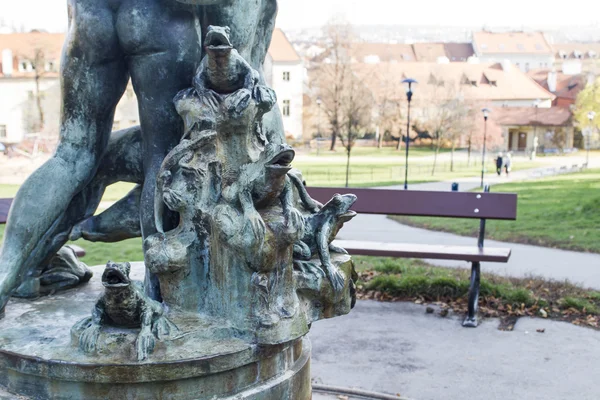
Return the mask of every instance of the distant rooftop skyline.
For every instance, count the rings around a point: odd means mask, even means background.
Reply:
[[[279,13],[277,24],[282,30],[317,27],[324,24],[334,15],[343,15],[350,23],[358,25],[434,25],[458,27],[463,26],[467,27],[498,26],[519,28],[523,27],[548,28],[577,25],[581,26],[597,24],[600,30],[600,3],[581,0],[572,0],[553,7],[551,0],[544,5],[539,2],[516,0],[507,0],[487,3],[475,0],[463,0],[449,1],[433,0],[408,3],[404,1],[394,0],[279,0]],[[26,1],[0,0],[0,22],[18,28],[23,27],[27,30],[36,29],[43,29],[55,32],[65,31],[67,23],[66,10],[67,0],[32,0]]]

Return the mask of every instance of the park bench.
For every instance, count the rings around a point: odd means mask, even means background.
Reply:
[[[508,263],[512,249],[484,247],[485,226],[487,219],[500,220],[516,220],[517,210],[517,194],[489,193],[489,186],[483,193],[467,192],[440,192],[354,188],[350,189],[342,188],[309,187],[308,191],[313,198],[321,202],[327,201],[336,193],[351,192],[358,196],[353,208],[355,212],[367,214],[463,218],[480,219],[480,226],[477,246],[456,246],[400,243],[347,240],[339,240],[335,243],[344,248],[352,255],[358,255],[409,258],[457,260],[470,262],[472,266],[468,299],[468,314],[462,325],[466,327],[477,327],[477,313],[480,283],[480,262]]]
[[[9,210],[12,203],[12,199],[8,198],[3,198],[5,199],[0,199],[0,225],[5,224],[7,220]],[[78,257],[83,257],[86,253],[84,249],[77,245],[69,244],[69,245],[75,252]]]
[[[350,191],[359,197],[352,208],[359,213],[368,214],[414,216],[443,217],[480,219],[480,227],[477,246],[457,246],[380,242],[348,240],[339,240],[335,243],[346,249],[350,254],[357,255],[409,258],[456,260],[470,262],[472,266],[471,279],[468,298],[468,314],[462,325],[468,327],[476,327],[480,280],[480,262],[507,263],[511,254],[511,249],[484,247],[485,227],[487,219],[500,220],[516,220],[517,202],[517,194],[489,193],[489,186],[484,193],[466,192],[443,192],[373,189],[357,188],[350,189],[340,188],[320,188],[312,187],[307,189],[313,198],[324,203],[337,193]],[[12,199],[0,199],[0,224],[5,223]],[[78,247],[76,251],[79,257],[85,255],[85,251]]]

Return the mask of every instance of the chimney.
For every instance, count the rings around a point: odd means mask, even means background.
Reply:
[[[508,72],[511,70],[512,65],[510,61],[511,60],[505,59],[501,62],[502,69],[503,71]]]
[[[555,70],[551,70],[553,71],[548,72],[547,83],[548,88],[550,92],[554,93],[556,92],[557,84],[557,73]]]
[[[13,69],[13,55],[12,50],[8,49],[4,49],[3,51],[2,49],[2,72],[4,76],[9,77],[12,75]]]
[[[593,72],[589,72],[587,75],[586,85],[592,85],[596,81],[596,77]]]

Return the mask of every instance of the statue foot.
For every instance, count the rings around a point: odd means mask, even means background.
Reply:
[[[87,324],[88,326],[84,330],[79,339],[79,345],[80,349],[86,353],[93,353],[96,351],[97,343],[99,337],[100,331],[100,326],[91,322],[91,318],[87,317],[75,325],[72,329],[82,328],[81,327]]]
[[[153,351],[155,346],[155,339],[152,333],[149,328],[143,328],[138,336],[136,342],[137,360],[142,361],[146,360]]]
[[[303,260],[304,261],[308,261],[311,259],[312,255],[310,248],[305,243],[301,241],[297,241],[294,245],[293,250],[293,255],[295,259]]]
[[[335,245],[331,244],[330,243],[329,248],[330,252],[333,252],[343,254],[349,254],[345,249]]]
[[[73,288],[90,280],[93,275],[92,271],[83,263],[78,259],[73,249],[68,246],[63,246],[57,253],[47,266],[45,266],[39,276],[33,276],[26,277],[13,295],[20,298],[33,298],[51,294],[56,292]]]
[[[327,275],[333,289],[336,294],[338,295],[342,293],[345,286],[345,277],[343,273],[337,268],[333,266],[329,266],[327,269]]]
[[[312,262],[306,262],[295,260],[294,263],[294,269],[295,269],[307,275],[312,275],[319,276],[324,278],[325,274],[323,270]]]
[[[179,328],[172,322],[164,316],[162,316],[154,323],[152,331],[155,336],[160,340],[164,340],[171,339],[175,338],[180,332]]]
[[[225,102],[225,105],[230,115],[234,118],[239,118],[242,114],[248,107],[252,98],[250,90],[244,89],[240,89],[228,97]]]

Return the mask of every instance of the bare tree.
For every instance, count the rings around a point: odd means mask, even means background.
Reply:
[[[462,132],[465,123],[463,120],[466,116],[467,107],[464,100],[464,96],[460,89],[460,86],[453,82],[439,82],[432,92],[432,96],[429,100],[423,114],[424,124],[433,140],[433,144],[435,149],[433,166],[432,167],[432,175],[435,175],[438,155],[441,148],[447,143],[451,143],[453,148]]]
[[[351,64],[352,60],[351,53],[352,44],[354,36],[351,25],[345,21],[338,18],[330,21],[324,28],[324,33],[327,44],[327,56],[323,58],[322,63],[316,67],[312,72],[314,88],[322,100],[322,109],[330,126],[331,132],[331,143],[330,150],[334,151],[336,146],[336,142],[342,130],[344,124],[343,117],[343,98],[348,77],[351,73]]]
[[[364,128],[369,125],[371,117],[373,105],[373,98],[371,93],[356,73],[350,72],[346,77],[342,99],[342,107],[341,107],[344,123],[345,130],[339,137],[347,153],[346,178],[346,188],[349,184],[349,177],[351,152],[355,144],[357,138],[364,134]]]
[[[34,72],[35,88],[35,101],[39,119],[36,129],[39,132],[43,131],[45,124],[45,117],[43,108],[42,103],[42,95],[40,89],[40,81],[46,73],[46,58],[44,50],[41,48],[36,48],[34,51],[34,55],[32,61],[31,61]]]

